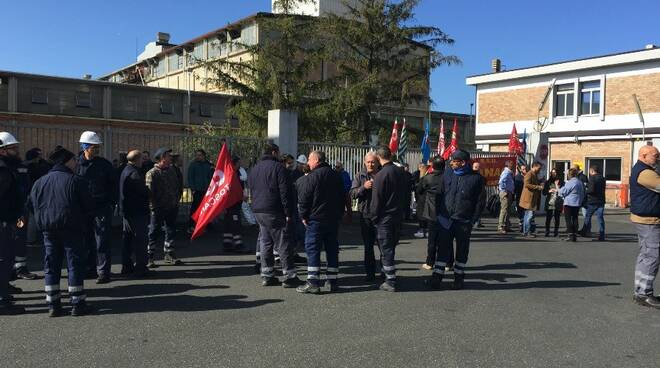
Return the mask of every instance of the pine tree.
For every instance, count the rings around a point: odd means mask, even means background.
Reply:
[[[315,18],[295,15],[292,12],[297,5],[311,0],[276,0],[275,5],[279,10],[279,14],[259,13],[256,18],[259,29],[259,41],[255,44],[247,44],[237,41],[236,46],[244,48],[247,52],[246,57],[239,61],[223,58],[207,62],[205,66],[210,70],[211,77],[206,80],[207,84],[216,86],[239,96],[229,108],[228,112],[239,120],[239,134],[254,136],[265,136],[268,109],[281,109],[297,111],[300,116],[301,133],[305,134],[305,110],[315,107],[315,102],[312,98],[319,83],[308,77],[320,63],[318,56],[318,45],[311,36],[316,29]]]
[[[430,102],[428,98],[430,72],[441,65],[461,63],[457,57],[444,55],[437,47],[454,44],[454,40],[437,27],[415,24],[414,11],[420,0],[356,0],[351,2],[343,1],[348,10],[348,15],[329,15],[321,19],[318,34],[322,38],[324,60],[334,66],[334,75],[326,81],[325,89],[329,92],[328,110],[339,123],[339,130],[348,132],[354,138],[368,143],[371,135],[377,133],[389,123],[377,118],[383,115],[400,115],[407,104],[416,103],[424,105]]]

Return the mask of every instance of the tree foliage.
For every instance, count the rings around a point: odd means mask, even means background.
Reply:
[[[280,14],[259,14],[257,20],[259,27],[259,42],[253,45],[241,44],[250,56],[240,60],[220,59],[206,63],[212,75],[207,82],[242,96],[230,109],[230,113],[238,118],[241,133],[264,136],[267,124],[267,110],[284,109],[298,111],[300,140],[329,140],[358,143],[368,142],[371,135],[389,131],[390,117],[402,114],[405,107],[415,103],[423,109],[429,104],[428,93],[430,72],[441,65],[459,63],[458,57],[444,55],[438,47],[453,44],[454,40],[436,27],[416,24],[413,13],[420,0],[357,0],[345,3],[349,13],[343,16],[329,15],[320,18],[294,15],[294,7],[311,0],[275,0]]]

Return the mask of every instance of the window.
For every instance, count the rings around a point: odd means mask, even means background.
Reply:
[[[220,56],[221,52],[220,47],[220,41],[216,39],[211,41],[210,41],[208,45],[208,54],[209,58],[214,58]]]
[[[600,85],[600,81],[588,81],[580,84],[580,115],[594,115],[600,113],[600,98],[601,94]]]
[[[568,116],[572,116],[574,113],[574,84],[564,84],[562,85],[558,85],[556,90],[555,109],[555,116],[559,117]]]
[[[182,68],[182,64],[183,58],[181,57],[176,53],[172,53],[172,54],[168,56],[168,60],[169,64],[168,67],[168,71],[170,72],[178,70]]]
[[[255,45],[257,42],[257,32],[256,24],[252,24],[242,29],[240,38],[241,38],[243,44],[248,45]]]
[[[204,52],[203,54],[204,43],[202,42],[203,43],[199,43],[194,46],[193,51],[190,58],[190,64],[193,65],[198,63],[199,62],[204,60]]]
[[[587,158],[587,172],[593,165],[597,165],[600,169],[601,173],[607,181],[621,181],[621,158]]]
[[[75,97],[76,107],[89,108],[91,107],[91,93],[89,92],[82,91],[78,91],[75,93]]]
[[[34,104],[48,104],[48,93],[47,89],[43,88],[33,88],[31,92],[31,102]]]
[[[173,114],[174,107],[173,106],[173,102],[170,100],[160,100],[160,113],[163,114],[169,114],[169,115]]]
[[[202,103],[199,108],[199,115],[202,117],[212,117],[213,115],[212,107],[210,104],[206,104]]]

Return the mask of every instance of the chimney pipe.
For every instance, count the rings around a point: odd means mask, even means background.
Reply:
[[[501,60],[497,58],[495,59],[493,59],[491,63],[492,71],[493,73],[497,73],[501,71]]]

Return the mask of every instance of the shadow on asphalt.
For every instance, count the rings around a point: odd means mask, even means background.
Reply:
[[[519,270],[530,269],[534,270],[539,269],[575,269],[578,267],[571,263],[553,262],[517,262],[510,264],[496,264],[477,266],[472,266],[467,268],[467,271],[486,270]]]
[[[252,308],[274,303],[284,302],[282,299],[267,299],[251,301],[243,300],[249,297],[245,295],[228,295],[204,297],[187,295],[170,295],[166,296],[144,297],[125,299],[115,299],[95,301],[93,305],[99,309],[98,314],[129,314],[153,312],[192,312],[222,310]]]

